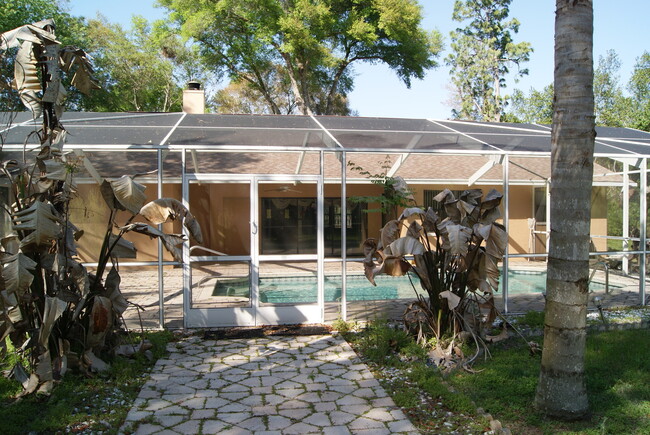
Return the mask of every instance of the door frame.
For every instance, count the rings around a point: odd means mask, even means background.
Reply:
[[[249,218],[250,244],[250,256],[195,256],[191,254],[187,229],[182,229],[187,239],[183,246],[183,306],[184,328],[203,328],[233,326],[253,326],[304,323],[322,323],[324,318],[324,178],[319,175],[299,175],[287,174],[259,175],[237,174],[183,174],[182,187],[183,203],[189,209],[189,185],[196,182],[215,183],[249,183],[250,214]],[[317,253],[309,255],[292,254],[288,255],[260,255],[260,206],[259,185],[266,182],[281,183],[304,182],[316,185],[317,219]],[[248,261],[250,273],[250,307],[211,308],[193,308],[191,290],[192,285],[191,264],[200,261]],[[318,296],[316,304],[277,305],[261,306],[259,295],[259,264],[264,261],[315,261],[317,265]]]

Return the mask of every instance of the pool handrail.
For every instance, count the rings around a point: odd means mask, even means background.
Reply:
[[[593,264],[593,270],[590,275],[589,279],[588,284],[590,284],[594,276],[597,271],[597,267],[599,264],[604,266],[605,276],[605,293],[609,295],[609,271],[610,267],[608,263],[605,261],[598,261],[594,263]]]

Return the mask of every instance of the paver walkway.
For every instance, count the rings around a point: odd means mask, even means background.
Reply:
[[[120,433],[159,434],[306,434],[311,433],[334,434],[370,434],[375,435],[401,433],[418,434],[417,430],[392,400],[346,342],[338,336],[309,336],[222,340],[204,340],[198,337],[190,337],[168,345],[169,357],[158,361],[127,417]]]

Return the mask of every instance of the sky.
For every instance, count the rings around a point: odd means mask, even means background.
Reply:
[[[350,106],[359,116],[446,119],[451,117],[451,93],[449,68],[443,64],[449,45],[449,33],[461,24],[451,20],[454,0],[420,0],[424,12],[423,28],[436,29],[445,36],[445,50],[438,60],[440,65],[437,69],[429,71],[423,80],[413,80],[411,88],[407,88],[390,69],[380,64],[372,65],[363,64],[355,67],[355,88],[349,95]],[[650,0],[594,0],[594,56],[595,62],[610,49],[615,49],[621,62],[620,78],[622,83],[627,83],[637,58],[645,51],[650,51],[650,35],[648,20],[650,13]],[[529,41],[534,49],[529,62],[524,65],[531,72],[516,83],[512,78],[508,80],[506,94],[517,88],[527,93],[531,88],[541,90],[553,81],[554,16],[555,2],[551,0],[513,0],[510,7],[510,18],[517,18],[521,23],[519,33],[514,35],[514,42]],[[154,7],[154,0],[114,0],[108,1],[86,0],[68,0],[71,15],[93,18],[99,12],[111,22],[117,22],[128,28],[132,14],[141,15],[150,20],[164,18],[164,10]]]

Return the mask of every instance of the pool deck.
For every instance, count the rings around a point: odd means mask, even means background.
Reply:
[[[159,306],[158,271],[153,269],[133,271],[123,268],[121,272],[121,290],[129,301],[141,307],[144,311],[138,309],[133,305],[123,314],[129,328],[139,329],[140,325],[146,329],[155,329],[159,327]],[[640,298],[637,278],[610,274],[610,281],[617,286],[607,293],[603,290],[590,293],[589,302],[589,310],[595,310],[597,303],[593,298],[600,297],[602,307],[615,307],[640,305]],[[178,329],[183,327],[182,290],[182,271],[178,268],[163,270],[165,328]],[[348,320],[369,320],[379,317],[385,317],[389,319],[400,319],[410,299],[395,301],[362,301],[348,302],[347,307]],[[519,293],[513,292],[508,299],[507,313],[520,313],[543,310],[545,303],[544,295],[540,293]],[[325,303],[325,322],[332,322],[340,317],[340,303]],[[495,303],[500,312],[506,312],[501,294],[496,294]],[[196,296],[195,303],[209,304],[210,294]],[[604,283],[604,272],[598,271],[594,278]],[[544,270],[538,266],[536,270]]]

